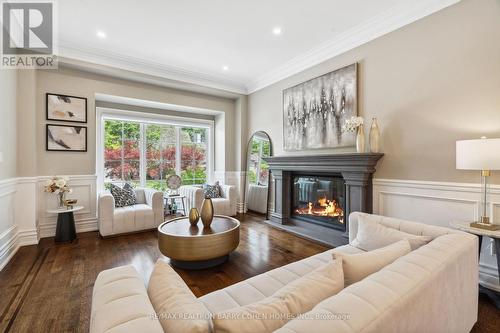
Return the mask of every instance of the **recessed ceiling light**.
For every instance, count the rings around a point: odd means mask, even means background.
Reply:
[[[96,34],[97,36],[98,37],[102,39],[105,39],[107,36],[105,32],[100,30],[98,30]]]
[[[276,27],[274,27],[272,31],[274,35],[281,35],[282,33],[282,28],[278,26]]]
[[[230,68],[226,65],[225,64],[222,68],[223,71],[228,71],[229,69]]]

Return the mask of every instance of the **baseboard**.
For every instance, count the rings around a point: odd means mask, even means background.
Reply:
[[[94,218],[85,219],[75,220],[76,233],[80,233],[98,230],[98,220]],[[53,222],[54,223],[50,223],[44,224],[39,226],[39,232],[40,238],[53,237],[55,235],[57,223]]]
[[[0,235],[0,244],[2,244],[0,247],[0,271],[4,268],[17,251],[19,246],[18,247],[17,230],[17,226],[11,226],[5,231]]]
[[[12,226],[0,235],[0,244],[2,244],[0,247],[0,271],[5,267],[16,253],[21,246],[36,244],[38,243],[37,233],[36,230],[27,230],[19,231],[16,226]]]
[[[18,240],[19,246],[24,246],[38,244],[39,239],[38,237],[38,233],[36,229],[32,229],[30,230],[19,230],[18,233]]]

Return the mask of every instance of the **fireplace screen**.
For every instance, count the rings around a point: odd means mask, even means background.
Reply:
[[[292,211],[295,217],[311,222],[315,222],[323,225],[344,228],[344,217],[345,185],[342,177],[310,176],[301,176],[293,177],[293,192]]]

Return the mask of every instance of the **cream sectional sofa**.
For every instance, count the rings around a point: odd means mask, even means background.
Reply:
[[[318,303],[308,314],[349,314],[348,318],[328,320],[293,319],[275,332],[283,333],[314,332],[318,333],[361,332],[437,332],[469,332],[477,319],[478,299],[478,239],[472,235],[445,228],[396,219],[383,217],[379,223],[411,234],[431,236],[432,241],[402,257],[362,280],[345,288],[339,293]],[[155,310],[151,304],[141,278],[131,265],[100,272],[94,287],[90,329],[91,333],[112,332],[146,332],[163,332],[160,322],[155,317]],[[291,282],[332,260],[332,249],[324,252],[270,271],[198,298],[199,302],[212,314],[259,301]],[[349,236],[351,242],[356,236],[359,213],[351,213]],[[343,253],[360,253],[364,251],[350,245],[344,245],[334,250]]]

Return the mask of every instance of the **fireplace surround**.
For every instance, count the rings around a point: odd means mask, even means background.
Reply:
[[[346,153],[344,154],[316,155],[298,155],[276,156],[266,158],[274,181],[274,208],[270,215],[270,222],[283,226],[300,224],[304,229],[313,228],[318,231],[335,229],[346,238],[348,230],[348,217],[350,213],[356,211],[372,213],[372,177],[378,162],[383,155],[382,153]],[[321,208],[326,202],[318,202],[319,198],[330,200],[330,209],[341,209],[343,221],[335,220],[335,216],[325,220]],[[298,213],[296,209],[300,209],[303,214]],[[327,197],[331,194],[331,199]],[[333,199],[335,203],[331,203]]]

